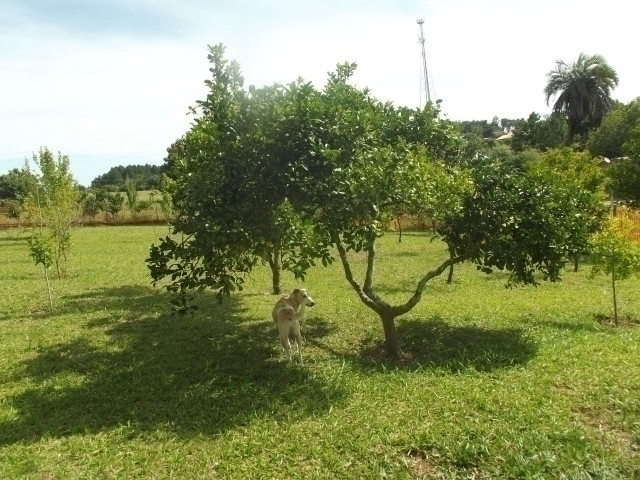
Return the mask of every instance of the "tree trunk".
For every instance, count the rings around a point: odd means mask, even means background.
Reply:
[[[578,272],[579,268],[579,255],[576,254],[574,257],[574,272]]]
[[[388,313],[379,313],[383,326],[386,347],[388,356],[393,358],[397,358],[401,357],[403,353],[400,347],[400,343],[398,334],[395,323],[395,317]]]
[[[447,280],[447,284],[449,284],[449,286],[452,282],[454,270],[454,265],[453,263],[449,266],[449,270]],[[452,252],[451,248],[449,248],[450,258],[453,258],[454,256],[453,252]]]
[[[616,268],[612,267],[612,289],[613,295],[614,317],[614,322],[617,327],[618,325],[618,319],[617,298],[616,292],[615,273],[615,269]]]
[[[564,141],[564,145],[563,146],[567,147],[571,146],[574,140],[577,128],[577,124],[568,119],[568,127],[567,134]]]
[[[454,264],[450,265],[447,280],[447,284],[451,284],[452,282],[453,275],[454,271]]]
[[[398,238],[398,242],[401,243],[402,239],[402,229],[401,220],[399,216],[396,220],[398,227],[399,234]]]
[[[271,269],[272,275],[272,288],[273,294],[277,295],[281,294],[281,251],[280,247],[277,243],[273,248],[269,256],[268,262]]]

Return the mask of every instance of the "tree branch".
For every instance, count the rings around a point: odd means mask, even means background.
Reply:
[[[376,254],[375,243],[375,237],[369,240],[369,244],[367,250],[367,267],[364,284],[363,285],[363,291],[371,298],[373,280],[375,268],[375,258]]]
[[[379,308],[375,301],[366,294],[354,277],[346,256],[346,252],[344,247],[338,234],[332,234],[331,237],[332,241],[336,246],[342,263],[346,278],[361,300],[366,306],[377,312]]]
[[[363,290],[366,295],[380,308],[388,309],[390,305],[378,296],[373,287],[373,283],[375,270],[375,262],[376,254],[375,241],[376,237],[373,233],[372,236],[369,240],[369,245],[367,249],[367,267],[365,279],[363,286]]]
[[[462,262],[472,257],[468,254],[464,254],[456,257],[451,257],[445,261],[438,267],[428,272],[420,279],[412,296],[406,303],[391,307],[394,317],[407,313],[420,301],[427,284],[430,280],[440,275],[448,268],[452,265]]]

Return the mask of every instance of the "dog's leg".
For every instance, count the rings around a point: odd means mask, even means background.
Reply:
[[[278,323],[279,335],[281,344],[287,355],[288,361],[290,364],[292,360],[291,351],[291,345],[289,339],[289,327],[287,323],[282,321]]]
[[[291,347],[290,342],[288,336],[286,336],[280,338],[281,344],[283,348],[284,349],[288,359],[289,364],[290,363],[292,362]]]
[[[295,318],[293,326],[293,330],[295,337],[297,346],[297,350],[298,358],[300,365],[303,365],[302,352],[302,337],[301,332],[300,323],[298,318]]]

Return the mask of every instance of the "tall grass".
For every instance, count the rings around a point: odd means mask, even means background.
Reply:
[[[171,315],[166,294],[150,287],[144,261],[150,242],[166,233],[166,226],[86,228],[75,230],[67,280],[53,282],[54,314],[46,314],[47,300],[41,270],[31,265],[25,239],[15,230],[0,234],[0,478],[440,478],[640,478],[640,280],[622,281],[620,297],[627,318],[619,329],[597,322],[611,312],[608,278],[588,278],[585,271],[565,273],[563,283],[505,290],[503,274],[485,276],[469,264],[456,268],[452,286],[439,279],[429,286],[421,304],[398,322],[404,349],[413,356],[400,364],[384,359],[381,324],[349,288],[338,265],[312,270],[305,285],[317,301],[304,323],[305,366],[287,364],[269,314],[275,298],[269,294],[269,268],[260,268],[249,277],[246,290],[218,306],[210,292],[196,296],[197,312],[183,317]],[[382,238],[378,289],[391,299],[406,298],[420,272],[446,256],[443,246],[423,234],[405,233],[400,244],[393,234]],[[298,285],[289,277],[284,277],[288,289]],[[352,260],[361,267],[364,259],[356,254]]]

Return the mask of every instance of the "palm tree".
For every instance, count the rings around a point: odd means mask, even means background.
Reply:
[[[555,69],[547,73],[548,81],[544,91],[548,106],[551,97],[557,96],[553,108],[553,113],[559,113],[567,119],[568,129],[565,145],[569,146],[573,141],[575,135],[590,126],[597,126],[604,116],[612,107],[611,91],[618,85],[618,76],[614,69],[610,67],[602,56],[598,55],[591,56],[581,53],[575,63],[567,63],[557,59]]]

